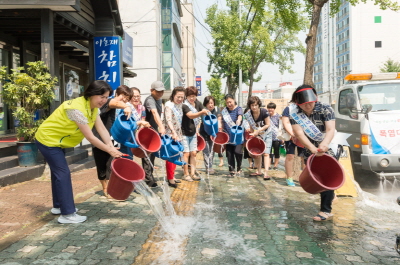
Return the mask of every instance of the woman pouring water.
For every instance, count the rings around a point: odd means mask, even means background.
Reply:
[[[182,107],[183,114],[182,123],[183,140],[184,152],[184,159],[186,163],[184,166],[184,180],[191,182],[191,181],[196,180],[197,182],[201,178],[195,175],[196,171],[196,165],[197,143],[197,133],[201,120],[201,116],[209,113],[197,99],[198,92],[197,88],[193,86],[186,87],[185,93],[186,99]],[[188,168],[188,163],[190,163],[190,175]]]
[[[206,172],[208,172],[208,174],[214,174],[215,172],[213,168],[213,163],[214,153],[212,149],[213,142],[212,141],[210,135],[207,134],[205,130],[204,125],[205,124],[201,123],[200,130],[200,135],[205,139],[206,143],[206,145],[203,151],[203,155]],[[222,132],[222,117],[216,106],[215,108],[215,98],[212,96],[208,96],[204,98],[203,105],[205,107],[210,111],[210,113],[216,116],[218,120],[218,130]]]
[[[289,106],[290,121],[295,135],[305,147],[303,155],[305,156],[305,164],[309,157],[313,154],[317,156],[321,156],[326,153],[335,157],[335,155],[332,150],[328,147],[334,137],[335,129],[335,115],[333,109],[328,105],[317,101],[317,94],[315,89],[308,85],[302,85],[296,89],[292,96],[291,102],[296,103]],[[334,198],[334,190],[329,190],[320,193],[321,200],[320,207],[320,212],[312,219],[315,221],[324,221],[332,219],[332,202]]]
[[[231,128],[236,125],[240,125],[242,122],[243,109],[237,105],[235,100],[233,96],[229,94],[225,96],[225,102],[226,106],[221,112],[223,119],[224,130],[229,134],[231,134]],[[228,143],[226,146],[226,154],[228,161],[230,175],[232,176],[236,173],[240,174],[241,170],[243,154],[243,144],[235,145]],[[235,162],[236,161],[237,170],[235,173]]]
[[[169,136],[176,141],[182,142],[183,138],[182,129],[181,130],[183,114],[182,106],[185,96],[185,88],[179,86],[175,87],[171,94],[170,99],[165,104],[165,111],[163,123],[166,130],[165,134]],[[178,183],[182,182],[174,178],[175,168],[176,170],[176,164],[168,161],[166,161],[167,180],[169,186],[176,188]]]
[[[264,151],[262,156],[257,156],[254,158],[257,169],[257,172],[249,175],[256,176],[263,175],[264,180],[271,180],[267,173],[268,171],[270,159],[269,158],[269,150],[271,149],[272,139],[272,135],[269,129],[270,125],[270,120],[267,109],[261,108],[261,100],[257,96],[253,96],[248,99],[247,106],[248,110],[244,115],[244,126],[251,136],[255,137],[260,136],[266,144],[266,147]],[[264,176],[261,171],[262,159],[264,159],[265,171]]]
[[[104,81],[94,81],[86,89],[83,96],[78,98],[66,101],[61,104],[41,125],[36,133],[36,144],[49,166],[51,171],[51,180],[53,200],[53,205],[52,214],[62,214],[58,219],[58,223],[80,223],[85,221],[88,217],[77,215],[74,200],[72,188],[71,175],[65,156],[65,148],[75,147],[85,138],[93,145],[102,150],[108,153],[113,157],[119,157],[123,154],[117,150],[113,145],[110,135],[104,125],[99,115],[99,108],[105,104],[112,90],[108,83]],[[92,131],[93,125],[101,136],[101,140],[95,136]]]

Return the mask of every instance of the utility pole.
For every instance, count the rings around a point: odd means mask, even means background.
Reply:
[[[242,92],[242,69],[240,63],[239,65],[239,82],[238,87],[239,91],[238,104],[241,108],[242,106],[242,97],[243,99]],[[239,22],[241,26],[241,11],[243,3],[241,2],[239,2]]]

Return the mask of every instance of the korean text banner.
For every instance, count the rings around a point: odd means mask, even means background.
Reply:
[[[108,37],[94,37],[95,69],[95,80],[103,80],[109,83],[113,90],[120,86],[121,78],[121,70],[120,49],[121,45],[119,36],[112,36]]]
[[[369,120],[370,124],[371,135],[372,149],[374,154],[400,154],[400,111],[384,111],[380,112],[372,112],[368,113]]]
[[[200,96],[202,95],[201,86],[201,76],[196,76],[196,87],[198,91],[198,95],[196,96]]]

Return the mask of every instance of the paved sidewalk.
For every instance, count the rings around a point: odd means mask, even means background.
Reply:
[[[224,168],[217,168],[217,174],[208,177],[203,174],[203,181],[190,183],[183,181],[176,190],[171,189],[171,198],[177,214],[175,218],[167,218],[165,225],[170,233],[165,232],[145,201],[144,196],[135,193],[125,202],[112,201],[100,196],[94,169],[82,171],[73,175],[80,174],[88,183],[95,179],[91,187],[78,187],[74,181],[74,190],[83,189],[78,194],[85,194],[85,198],[77,205],[80,214],[87,215],[88,219],[85,223],[73,225],[61,225],[50,215],[42,216],[50,207],[49,202],[39,201],[39,197],[47,189],[32,185],[30,181],[25,184],[32,188],[28,199],[17,184],[6,190],[0,190],[0,203],[1,211],[13,215],[24,212],[27,203],[32,208],[32,201],[36,201],[40,222],[38,230],[28,232],[25,237],[16,238],[13,244],[0,251],[0,264],[12,265],[23,264],[168,264],[252,264],[400,264],[400,257],[394,249],[395,233],[399,232],[400,206],[380,201],[374,197],[369,197],[365,194],[359,198],[339,197],[334,204],[334,217],[332,221],[322,222],[313,222],[312,217],[318,212],[319,196],[307,194],[299,187],[286,187],[283,171],[272,171],[273,181],[264,181],[259,177],[249,177],[247,173],[231,178],[225,175],[228,171]],[[11,190],[22,198],[11,207],[3,208],[5,192]],[[161,187],[152,190],[162,197]],[[8,196],[16,196],[7,192],[7,200],[12,200]],[[179,168],[177,176],[181,175]],[[5,242],[3,237],[0,244]]]

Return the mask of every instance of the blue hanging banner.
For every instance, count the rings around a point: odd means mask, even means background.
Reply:
[[[114,91],[121,83],[121,63],[120,54],[121,44],[120,37],[116,36],[111,36],[107,37],[94,37],[95,71],[95,80],[103,80],[109,83],[109,84]]]
[[[201,96],[202,95],[201,90],[201,76],[196,76],[196,87],[198,90],[198,96]]]

